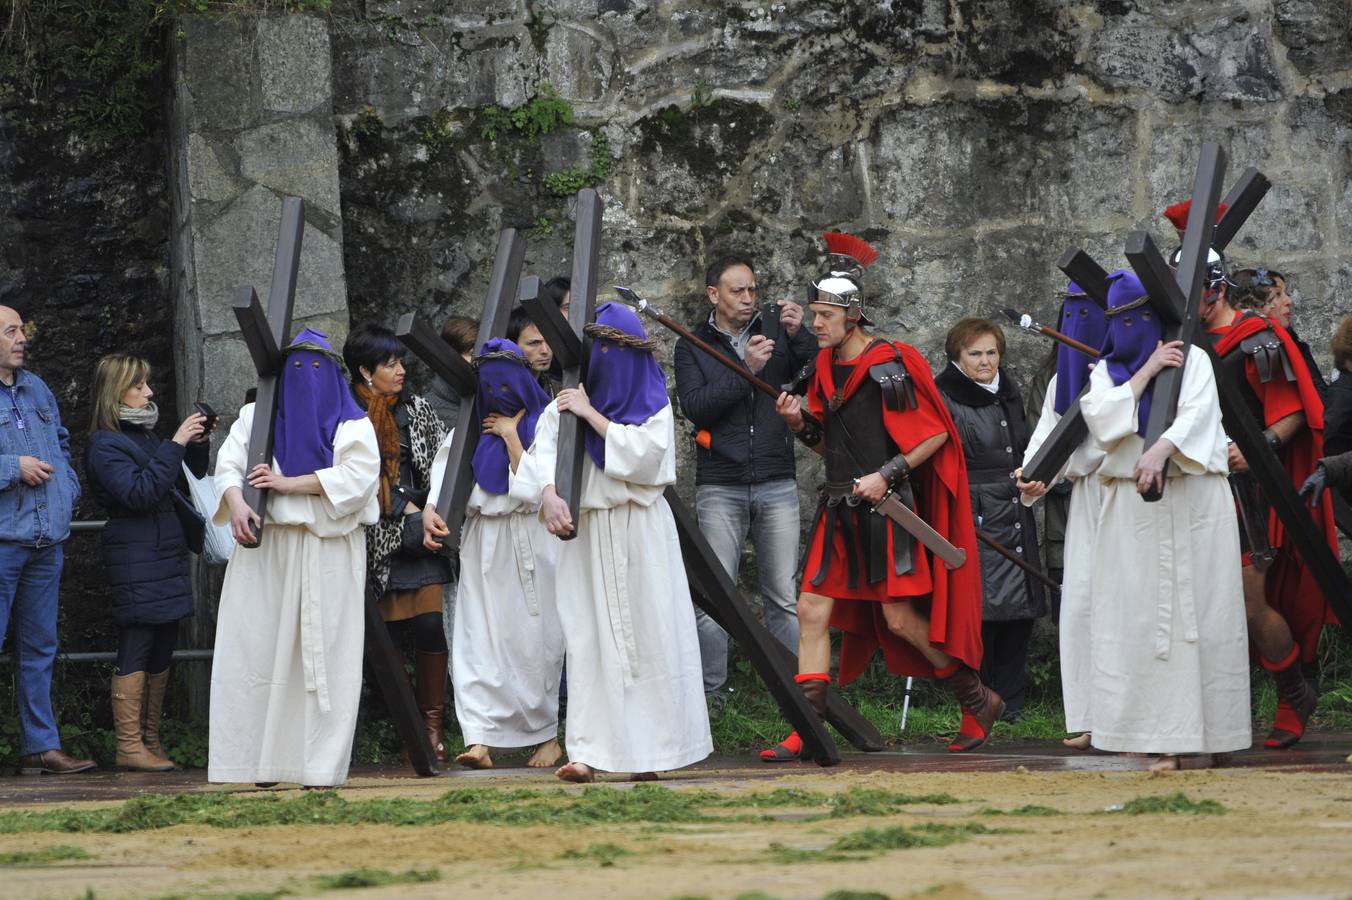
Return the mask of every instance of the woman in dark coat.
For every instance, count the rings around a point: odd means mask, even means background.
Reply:
[[[116,765],[132,770],[165,771],[174,768],[159,742],[160,718],[179,621],[193,614],[194,604],[188,544],[176,508],[175,491],[187,491],[181,465],[186,461],[196,476],[205,476],[208,459],[205,416],[195,412],[181,423],[170,441],[153,433],[159,415],[147,382],[150,366],[144,359],[115,353],[101,359],[95,370],[89,444],[86,453],[86,470],[94,495],[108,512],[108,522],[102,533],[103,556],[112,592],[113,616],[120,632],[117,665],[110,687],[116,735]],[[179,502],[190,504],[183,492]]]
[[[1032,510],[1020,504],[1014,476],[1029,438],[1021,397],[1015,384],[999,366],[1006,347],[1002,329],[985,319],[963,318],[948,332],[945,349],[950,363],[935,380],[956,423],[968,469],[971,500],[977,527],[1040,569],[1035,522]],[[1005,720],[1017,720],[1024,701],[1027,680],[1026,658],[1035,620],[1046,612],[1044,589],[1018,567],[982,543],[980,553],[983,593],[983,645],[982,679],[1006,700]]]
[[[401,647],[409,631],[415,648],[415,697],[439,765],[447,760],[442,728],[449,653],[443,622],[443,587],[454,580],[450,561],[423,548],[422,508],[428,501],[432,463],[447,430],[427,399],[404,391],[403,345],[388,327],[364,323],[353,330],[344,345],[343,355],[357,402],[366,410],[376,432],[382,461],[380,480],[381,520],[366,529],[367,559],[367,591],[378,599],[377,607],[396,647]]]

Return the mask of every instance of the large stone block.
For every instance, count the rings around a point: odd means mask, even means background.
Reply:
[[[824,147],[793,134],[780,147],[766,152],[751,177],[749,203],[761,212],[788,220],[799,220],[809,228],[836,228],[850,225],[865,216],[867,166],[854,143]]]
[[[191,15],[179,19],[177,43],[178,77],[186,88],[188,105],[186,112],[189,131],[232,130],[245,127],[255,116],[253,88],[255,84],[251,49],[244,21],[238,18]]]
[[[281,211],[281,197],[264,187],[253,186],[214,220],[193,226],[193,254],[196,265],[198,316],[203,334],[215,335],[238,330],[231,304],[236,286],[252,284],[264,302],[270,286]],[[339,313],[346,310],[346,294],[340,235],[333,238],[309,224],[304,229],[295,303],[295,318]]]
[[[1177,102],[1200,94],[1202,90],[1201,59],[1198,50],[1187,43],[1177,30],[1156,25],[1151,21],[1110,26],[1094,35],[1085,59],[1086,70],[1100,83],[1113,88],[1125,90],[1143,90],[1162,99]]]
[[[1322,192],[1291,182],[1279,182],[1274,184],[1226,253],[1234,265],[1264,265],[1273,254],[1285,251],[1318,251],[1324,246],[1325,238],[1323,227],[1325,221]]]
[[[290,119],[249,129],[237,135],[232,143],[240,158],[240,175],[279,194],[297,196],[335,216],[340,214],[337,149],[334,130],[328,119],[306,117]]]
[[[588,31],[559,24],[550,29],[545,40],[542,62],[544,80],[549,82],[561,96],[570,100],[588,101],[601,99],[609,89],[614,63],[611,48]]]
[[[1065,220],[1088,223],[1107,213],[1125,208],[1131,196],[1131,148],[1135,138],[1135,112],[1120,108],[1089,107],[1042,101],[1004,100],[991,102],[943,103],[920,107],[903,105],[882,115],[875,127],[873,146],[877,203],[898,227],[958,229],[1008,219]]]
[[[1273,5],[1278,36],[1287,48],[1287,57],[1302,74],[1332,73],[1352,67],[1352,41],[1348,40],[1349,10],[1345,0],[1277,0]]]
[[[188,195],[195,201],[224,201],[234,196],[239,190],[241,182],[236,173],[230,172],[221,160],[213,144],[200,133],[188,134],[186,151],[187,161],[186,171]]]
[[[259,18],[257,23],[256,56],[263,109],[284,113],[328,112],[331,106],[330,47],[328,29],[322,19],[310,16],[292,15]]]

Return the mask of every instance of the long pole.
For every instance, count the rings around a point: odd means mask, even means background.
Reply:
[[[976,529],[977,538],[1008,560],[1030,575],[1042,582],[1046,587],[1059,592],[1061,587],[1039,569],[1029,563],[1016,553],[1000,543],[987,533],[980,529]]]
[[[1001,311],[1025,332],[1050,338],[1093,359],[1097,359],[1101,356],[1100,351],[1061,332],[1048,326],[1038,323],[1026,314],[1021,314],[1010,308],[1006,308]]]

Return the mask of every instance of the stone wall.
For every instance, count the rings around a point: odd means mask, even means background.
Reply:
[[[226,427],[257,378],[230,304],[238,285],[252,285],[267,308],[283,196],[296,196],[305,201],[305,223],[294,310],[294,332],[309,324],[325,332],[340,346],[348,325],[335,140],[331,115],[328,23],[314,16],[183,18],[174,43],[169,143],[174,204],[172,243],[176,354],[186,401],[204,399],[223,414]]]
[[[1012,305],[1050,320],[1062,280],[1052,263],[1066,247],[1081,243],[1107,265],[1118,266],[1126,232],[1148,227],[1163,245],[1175,243],[1158,211],[1188,191],[1200,140],[1220,141],[1231,154],[1231,183],[1245,165],[1259,165],[1277,185],[1231,250],[1232,259],[1290,271],[1298,326],[1326,361],[1325,337],[1347,308],[1346,228],[1352,211],[1347,140],[1352,113],[1352,50],[1344,4],[1330,0],[1234,0],[1230,2],[926,0],[842,4],[815,0],[718,4],[643,0],[488,0],[444,3],[421,0],[370,0],[333,4],[334,107],[341,133],[343,213],[354,316],[388,319],[410,307],[436,319],[478,307],[497,228],[508,223],[532,229],[528,264],[542,276],[566,270],[570,217],[566,200],[549,192],[546,176],[586,163],[595,136],[603,136],[610,156],[602,284],[626,282],[694,317],[703,313],[699,273],[715,252],[735,247],[756,257],[764,294],[797,298],[821,259],[819,231],[838,228],[862,233],[883,252],[870,275],[883,329],[922,347],[937,365],[944,331],[956,318]],[[541,138],[483,133],[485,106],[518,107],[548,82],[575,109],[576,123]],[[1046,349],[1032,338],[1014,338],[1008,362],[1025,373]]]

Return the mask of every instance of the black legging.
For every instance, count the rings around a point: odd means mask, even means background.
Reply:
[[[177,643],[178,621],[153,625],[128,625],[120,627],[117,669],[118,675],[126,675],[138,672],[153,674],[161,673],[169,667]]]
[[[442,612],[420,614],[410,619],[385,622],[396,650],[402,648],[406,636],[411,629],[414,647],[418,652],[431,653],[447,653],[448,649],[444,632]]]

